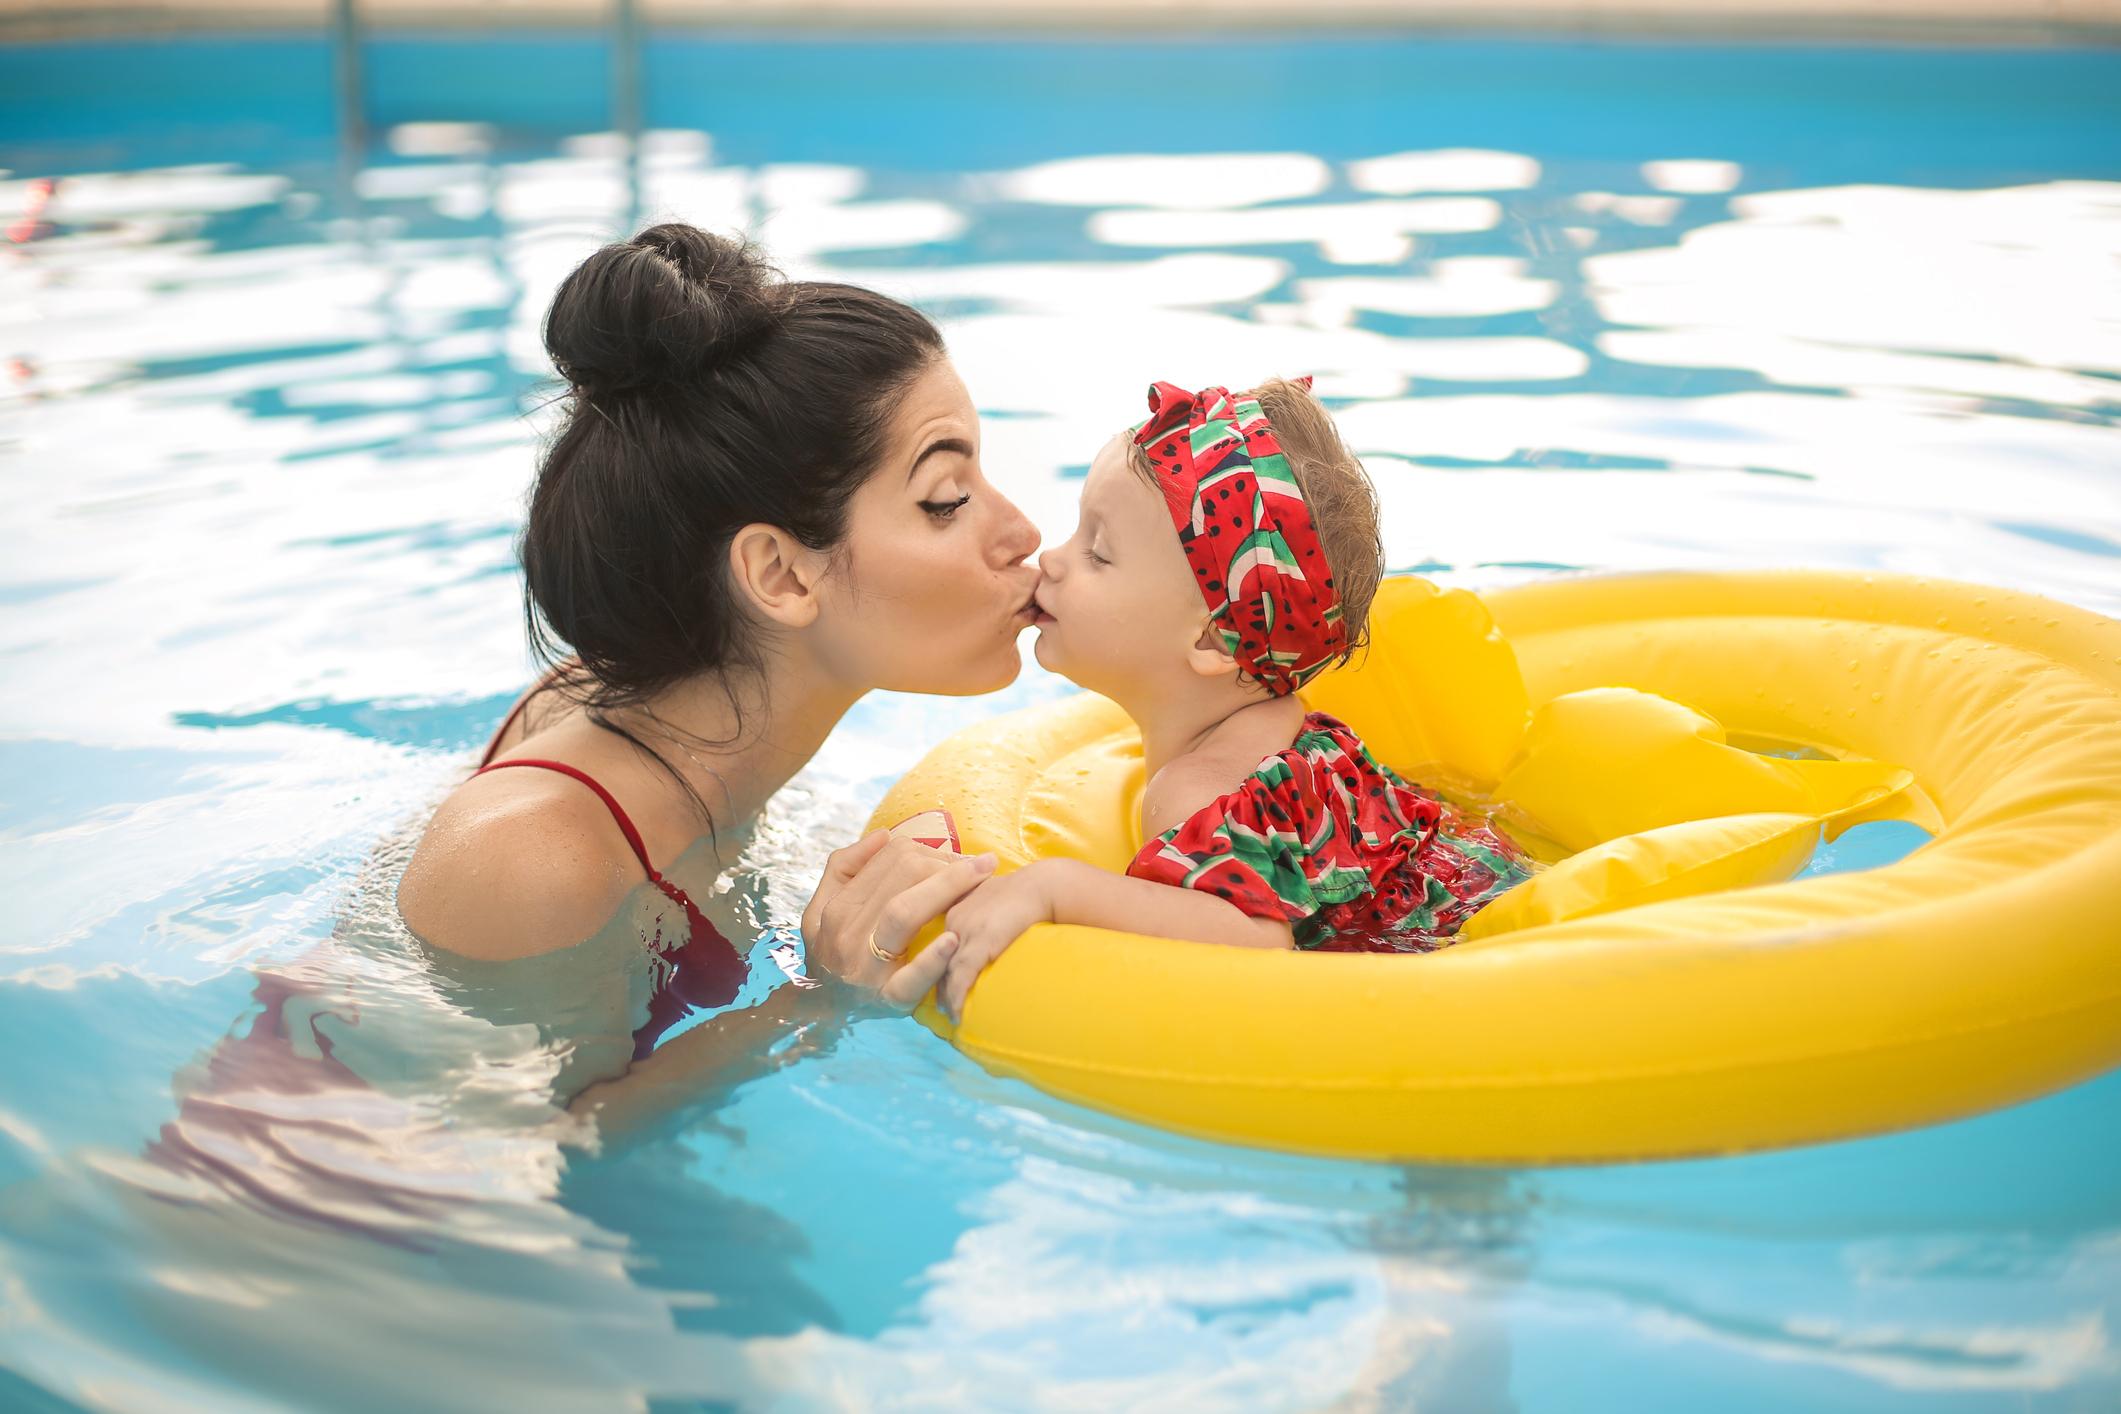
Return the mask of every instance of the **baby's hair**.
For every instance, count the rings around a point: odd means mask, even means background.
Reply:
[[[1345,661],[1367,642],[1369,608],[1384,572],[1378,503],[1373,485],[1359,460],[1346,448],[1327,409],[1305,385],[1279,378],[1268,380],[1252,390],[1272,426],[1310,510],[1341,606],[1348,647],[1337,661]],[[1129,443],[1129,464],[1154,485],[1154,473],[1141,446]]]

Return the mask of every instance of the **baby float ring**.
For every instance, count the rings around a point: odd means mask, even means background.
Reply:
[[[1210,1139],[1330,1155],[1414,1161],[1611,1161],[1753,1150],[1918,1126],[2020,1101],[2089,1077],[2121,1060],[2121,623],[2031,595],[1885,574],[1775,572],[1560,578],[1474,595],[1395,578],[1377,596],[1368,655],[1310,685],[1307,701],[1344,719],[1404,775],[1520,807],[1571,856],[1478,914],[1457,945],[1427,956],[1254,951],[1067,926],[1034,927],[987,971],[954,1029],[927,1002],[921,1020],[988,1067],[1111,1114]],[[995,850],[1004,869],[1059,855],[1122,872],[1139,841],[1140,739],[1102,698],[1081,695],[965,730],[935,750],[887,795],[877,821],[948,808],[968,851]],[[1935,837],[1903,860],[1871,871],[1792,880],[1822,833],[1882,817],[1921,822]],[[1729,736],[1812,749],[1807,761],[1743,750]]]

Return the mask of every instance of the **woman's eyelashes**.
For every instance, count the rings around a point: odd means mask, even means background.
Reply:
[[[933,501],[923,500],[917,503],[923,511],[939,521],[947,521],[953,518],[957,512],[972,499],[968,493],[947,501]]]

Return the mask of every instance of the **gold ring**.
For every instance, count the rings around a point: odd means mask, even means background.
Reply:
[[[889,963],[897,963],[903,960],[905,954],[903,950],[897,953],[888,953],[879,948],[872,937],[868,943],[869,950],[877,959]]]

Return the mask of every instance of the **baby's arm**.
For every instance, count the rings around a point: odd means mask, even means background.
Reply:
[[[1251,916],[1227,899],[1189,888],[1107,872],[1081,861],[1049,858],[988,881],[947,913],[947,928],[958,937],[958,950],[936,992],[938,1006],[955,1022],[979,973],[1025,930],[1043,921],[1073,924],[1190,941],[1284,950],[1294,947],[1293,926],[1284,920]],[[1249,773],[1249,767],[1196,754],[1176,759],[1157,773],[1144,795],[1143,818],[1146,837],[1155,838],[1222,796]]]
[[[1075,869],[1054,872],[1050,885],[1056,920],[1194,941],[1285,949],[1294,946],[1293,929],[1285,920],[1253,917],[1222,897],[1154,881],[1123,876],[1117,878],[1083,865],[1090,878]],[[1247,777],[1258,758],[1248,752],[1239,759],[1196,752],[1174,758],[1146,785],[1142,808],[1144,838],[1155,839],[1230,791]]]
[[[939,1008],[954,1022],[961,1020],[965,1000],[982,970],[1028,928],[1042,922],[1075,924],[1185,940],[1284,950],[1293,946],[1293,929],[1286,922],[1249,916],[1223,898],[1167,884],[1112,874],[1081,861],[1048,858],[987,881],[947,913],[947,927],[958,939],[958,948],[935,992]]]
[[[1048,901],[1052,921],[1176,939],[1251,947],[1287,949],[1293,946],[1293,929],[1286,921],[1249,916],[1225,899],[1191,889],[1110,873],[1078,860],[1046,860],[1030,867],[1044,872],[1038,884]]]

